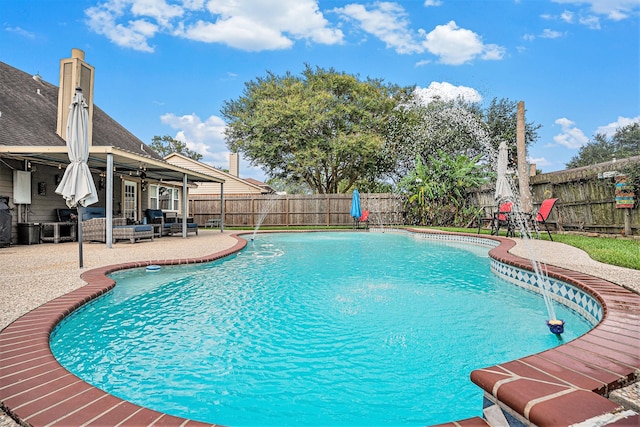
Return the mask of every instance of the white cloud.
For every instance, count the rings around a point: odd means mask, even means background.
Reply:
[[[640,115],[633,118],[628,118],[620,116],[616,121],[603,126],[597,127],[595,134],[603,134],[609,137],[613,136],[617,129],[634,123],[640,123]]]
[[[224,129],[227,127],[222,118],[214,115],[210,117],[203,122],[195,113],[186,115],[178,116],[172,113],[168,113],[161,116],[161,122],[169,126],[176,131],[175,139],[179,140],[187,144],[188,148],[198,153],[203,155],[204,162],[220,167],[227,167],[228,163],[228,150],[225,143],[224,136]]]
[[[203,155],[202,162],[222,169],[229,169],[229,152],[224,139],[224,132],[226,125],[221,117],[213,115],[203,121],[196,113],[179,116],[172,113],[167,113],[161,116],[161,122],[169,126],[176,131],[174,138],[186,144],[188,148],[198,153]],[[265,179],[264,172],[257,168],[252,167],[248,161],[240,159],[240,176],[246,178],[253,178],[261,181]]]
[[[425,7],[440,6],[443,4],[443,1],[439,0],[425,0],[424,5]]]
[[[537,169],[541,169],[543,167],[547,166],[551,166],[553,163],[548,160],[544,157],[540,157],[536,158],[528,157],[527,159],[528,163],[533,164],[535,164]]]
[[[561,126],[561,133],[553,137],[553,140],[558,144],[571,149],[577,149],[583,146],[589,142],[589,140],[584,134],[582,130],[576,127],[574,122],[566,118],[560,118],[555,121],[555,123]]]
[[[135,16],[146,18],[151,18],[158,23],[159,26],[163,27],[167,27],[172,19],[183,16],[184,11],[182,7],[175,5],[168,5],[165,0],[135,0],[131,6],[131,13]]]
[[[13,27],[5,26],[5,30],[9,32],[11,32],[24,37],[32,39],[36,37],[35,34],[29,31],[25,30],[20,27]]]
[[[462,86],[455,86],[447,82],[433,82],[426,88],[417,87],[414,91],[414,93],[425,105],[436,99],[447,101],[462,99],[469,102],[482,102],[482,96],[473,88]]]
[[[568,23],[570,23],[574,22],[574,18],[575,14],[573,12],[569,11],[564,11],[560,16],[560,18],[564,21]]]
[[[586,26],[590,29],[598,30],[601,28],[600,23],[600,19],[596,16],[585,16],[587,17],[582,17],[579,19],[579,23]]]
[[[459,28],[453,20],[448,23],[449,24],[436,26],[434,30],[427,34],[423,43],[429,52],[439,57],[441,63],[452,65],[460,65],[469,62],[478,57],[493,60],[502,59],[505,52],[504,48],[494,44],[484,45],[478,35],[472,31],[467,29]]]
[[[117,45],[142,51],[154,52],[148,41],[158,33],[168,34],[202,42],[224,44],[240,49],[251,51],[282,49],[290,48],[295,41],[302,39],[321,44],[334,44],[342,42],[343,34],[339,29],[332,28],[319,10],[316,0],[262,0],[258,2],[251,0],[187,0],[179,4],[168,4],[166,0],[108,0],[98,6],[85,10],[89,27],[98,34],[102,34]]]
[[[125,25],[115,22],[124,15],[123,5],[112,1],[85,10],[88,20],[88,27],[97,33],[104,35],[110,40],[118,46],[125,47],[144,52],[153,52],[154,50],[148,43],[148,39],[153,37],[158,30],[157,26],[143,20],[133,20],[127,21]]]
[[[362,30],[377,37],[384,42],[388,48],[395,49],[397,53],[403,54],[418,53],[424,51],[424,47],[415,41],[413,33],[409,28],[409,22],[407,19],[407,14],[403,7],[396,3],[384,2],[380,2],[368,9],[362,4],[351,4],[333,10],[345,19],[357,22]]]
[[[633,15],[640,7],[640,0],[551,0],[556,3],[567,4],[572,4],[580,6],[584,4],[588,5],[590,10],[597,15],[603,15],[614,21],[623,20]]]
[[[559,16],[555,16],[547,14],[541,15],[541,18],[547,20],[560,20],[568,24],[578,23],[587,27],[591,29],[597,30],[601,28],[600,25],[600,18],[592,13],[585,13],[582,11],[578,14],[573,11],[564,10]]]
[[[267,26],[261,25],[240,16],[218,21],[215,23],[200,21],[180,32],[181,36],[187,39],[209,43],[222,43],[242,50],[253,51],[285,49],[290,48],[294,42],[277,31]]]
[[[560,32],[548,29],[544,29],[542,33],[541,33],[539,37],[543,38],[552,39],[558,38],[564,35]]]

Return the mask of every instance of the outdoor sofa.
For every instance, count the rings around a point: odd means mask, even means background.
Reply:
[[[82,227],[83,241],[106,242],[106,219],[105,208],[97,207],[86,207],[83,212]],[[153,226],[144,224],[140,225],[128,224],[125,218],[114,218],[112,220],[112,236],[114,244],[118,240],[129,240],[132,244],[141,239],[149,239],[153,240]]]
[[[164,212],[160,209],[146,209],[145,214],[148,224],[160,225],[160,236],[175,235],[182,235],[182,219],[177,216],[177,213],[173,212]],[[187,233],[194,233],[198,236],[198,224],[193,221],[193,218],[187,218]]]

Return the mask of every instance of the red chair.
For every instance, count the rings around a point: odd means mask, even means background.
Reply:
[[[362,216],[357,220],[357,228],[360,228],[360,224],[363,223],[365,224],[365,228],[368,229],[369,227],[369,222],[368,218],[369,216],[369,212],[370,211],[366,210],[362,212]]]
[[[556,198],[550,198],[552,199],[547,199],[543,201],[540,207],[535,219],[537,223],[544,224],[546,230],[549,236],[551,241],[554,241],[548,227],[547,221],[549,217],[554,206],[558,199]]]
[[[501,226],[507,226],[507,237],[515,237],[515,227],[514,223],[511,218],[511,214],[513,205],[512,202],[505,202],[499,206],[498,212],[494,213],[492,222],[491,224],[492,228],[491,235],[498,235]]]

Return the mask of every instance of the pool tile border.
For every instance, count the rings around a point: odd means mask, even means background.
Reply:
[[[636,381],[640,375],[640,295],[633,293],[618,285],[600,278],[550,265],[546,269],[554,299],[578,311],[596,326],[588,333],[564,345],[530,356],[471,372],[471,380],[484,390],[483,416],[493,425],[526,426],[567,426],[579,423],[583,426],[594,425],[640,425],[640,415],[606,398],[610,392]],[[513,255],[508,252],[516,243],[512,240],[498,237],[478,237],[460,233],[433,233],[412,229],[414,233],[423,234],[423,238],[442,240],[449,234],[451,240],[496,246],[489,251],[492,270],[514,284],[539,293],[540,285],[535,278],[531,261]],[[487,239],[483,243],[476,239]],[[443,425],[453,426],[456,422]]]
[[[561,297],[574,302],[575,308],[600,322],[590,332],[575,340],[559,347],[502,364],[474,371],[470,379],[484,390],[484,416],[443,424],[449,426],[484,426],[504,422],[512,426],[524,425],[557,426],[611,417],[610,425],[640,424],[640,416],[605,398],[609,392],[636,380],[640,374],[640,296],[608,281],[558,267],[548,266],[548,274]],[[212,261],[235,253],[245,247],[247,241],[239,238],[232,248],[205,257],[125,263],[94,269],[81,274],[87,285],[51,301],[26,314],[0,331],[0,401],[4,409],[24,425],[39,426],[116,426],[202,426],[211,425],[168,415],[127,402],[89,385],[59,365],[49,347],[49,337],[55,326],[73,311],[112,289],[116,283],[106,275],[119,270],[157,265],[191,264]],[[531,274],[530,262],[507,252],[516,244],[509,239],[465,234],[406,229],[419,238],[456,241],[493,246],[489,253],[493,269],[513,282],[527,283],[534,292],[536,285],[530,279],[518,280]]]

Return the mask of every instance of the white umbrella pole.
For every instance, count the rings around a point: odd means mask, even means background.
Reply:
[[[80,205],[78,208],[78,230],[79,254],[79,268],[83,268],[83,248],[82,225],[82,220],[84,208]]]

